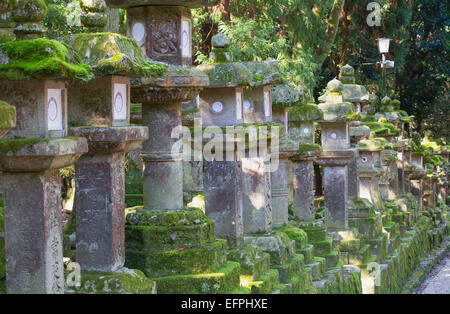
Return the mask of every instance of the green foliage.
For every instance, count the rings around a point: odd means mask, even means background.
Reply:
[[[79,0],[46,0],[47,8],[47,15],[44,21],[44,24],[47,28],[47,35],[51,38],[58,38],[60,37],[78,33],[81,33],[83,30],[81,26],[80,18],[82,13]]]
[[[200,47],[196,54],[198,63],[207,63],[209,50],[205,48],[206,33],[221,31],[227,34],[233,42],[231,49],[236,60],[247,61],[261,61],[271,57],[279,62],[280,70],[292,73],[293,84],[306,86],[307,92],[315,86],[318,72],[323,61],[323,53],[328,51],[331,46],[330,41],[334,40],[333,36],[329,36],[328,28],[332,25],[327,18],[332,11],[333,4],[343,2],[339,0],[331,1],[320,1],[290,0],[273,1],[265,0],[242,0],[244,1],[221,2],[221,6],[214,7],[210,9],[200,9],[194,11],[194,29],[201,31],[194,38],[194,47]],[[308,99],[312,100],[310,92]]]
[[[398,90],[402,104],[408,104],[405,108],[409,113],[413,113],[417,122],[417,130],[423,134],[427,130],[432,131],[435,138],[440,138],[441,143],[449,143],[449,130],[450,104],[448,100],[450,59],[449,52],[449,36],[448,27],[450,18],[448,2],[435,0],[416,0],[411,24],[409,26],[409,40],[411,47],[405,57],[406,62],[405,69],[397,78]]]

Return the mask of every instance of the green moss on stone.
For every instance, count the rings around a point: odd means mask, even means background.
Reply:
[[[86,81],[90,78],[91,68],[81,62],[80,58],[71,47],[58,41],[40,38],[38,39],[8,42],[0,45],[0,79],[12,80],[35,79],[57,78],[62,79],[78,79]]]
[[[360,124],[369,127],[373,133],[374,133],[378,136],[396,136],[400,134],[401,130],[397,129],[394,125],[390,123],[378,122],[373,122],[365,121]]]
[[[6,154],[10,152],[11,152],[15,154],[23,148],[25,148],[34,145],[38,143],[48,143],[50,139],[40,138],[25,138],[23,139],[0,139],[0,153],[2,154]]]
[[[157,292],[161,294],[215,294],[219,293],[224,294],[229,294],[239,288],[240,282],[240,267],[239,263],[233,262],[227,262],[226,266],[212,273],[195,274],[187,275],[179,275],[156,278],[157,286]]]
[[[300,93],[290,86],[286,84],[281,84],[283,85],[278,85],[272,86],[271,90],[272,100],[272,107],[291,107],[296,105],[300,105],[301,101],[302,101],[302,97],[300,97]]]
[[[0,129],[2,129],[11,128],[13,124],[16,120],[16,112],[15,107],[10,105],[4,101],[0,101]]]
[[[168,66],[164,64],[153,62],[147,58],[134,40],[118,34],[112,33],[84,33],[75,35],[68,40],[69,45],[73,47],[82,58],[83,62],[91,66],[96,75],[126,74],[132,76],[156,77],[161,76],[167,72]]]
[[[255,279],[259,279],[262,275],[268,272],[270,265],[270,255],[262,251],[258,246],[250,244],[245,245],[240,247],[231,248],[228,253],[228,260],[232,261],[239,262],[241,269],[241,275],[245,275],[250,276]]]
[[[134,211],[129,213],[126,217],[126,225],[135,226],[154,226],[167,227],[195,225],[199,225],[204,224],[210,222],[210,221],[200,209],[192,208],[186,208],[181,210],[173,211],[158,210],[152,211],[146,211],[138,208],[138,209]]]
[[[306,248],[308,244],[308,237],[306,232],[299,228],[291,226],[285,226],[279,229],[280,231],[285,233],[290,239],[295,241],[296,243],[296,248],[299,249]]]
[[[299,145],[299,148],[297,152],[298,155],[302,155],[308,153],[308,152],[317,151],[321,151],[322,149],[323,148],[319,145],[315,144],[311,145]]]
[[[200,247],[188,249],[182,248],[158,251],[126,250],[126,267],[131,268],[135,268],[143,271],[147,276],[156,277],[175,275],[182,275],[213,272],[224,266],[226,259],[225,250],[227,246],[226,240],[218,240]]]
[[[289,113],[289,120],[291,121],[302,122],[311,121],[322,120],[323,118],[323,113],[316,104],[304,104],[306,105],[295,106],[291,107]]]
[[[157,286],[154,281],[149,279],[139,270],[132,270],[124,268],[117,272],[112,273],[92,272],[83,271],[81,274],[81,285],[79,288],[71,287],[66,287],[65,291],[66,293],[89,294],[151,294],[157,292]]]
[[[78,137],[66,137],[64,138],[57,138],[59,139],[54,138],[50,139],[51,138],[28,138],[6,139],[0,139],[0,154],[6,154],[11,153],[14,155],[21,150],[32,146],[36,144],[43,143],[47,143],[51,141],[62,141],[79,140],[84,138]]]
[[[221,64],[207,64],[198,66],[197,69],[203,72],[209,76],[210,87],[216,88],[223,87],[229,87],[246,86],[250,85],[252,80],[251,75],[249,71],[246,66],[241,63],[225,63]]]

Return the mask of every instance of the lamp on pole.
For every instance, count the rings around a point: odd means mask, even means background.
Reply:
[[[386,56],[389,52],[389,48],[391,39],[387,38],[379,38],[378,40],[377,38],[378,44],[378,49],[380,53],[382,56],[382,61],[378,63],[381,65],[382,71],[383,96],[386,96],[386,74],[385,72],[387,68],[394,68],[395,63],[394,61],[386,60]]]

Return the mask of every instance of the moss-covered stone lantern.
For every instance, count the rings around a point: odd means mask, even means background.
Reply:
[[[75,51],[63,44],[49,39],[33,39],[24,41],[8,42],[0,45],[0,92],[2,99],[15,106],[17,113],[16,127],[0,143],[0,169],[3,173],[7,270],[7,293],[64,293],[64,284],[61,223],[61,182],[58,169],[74,164],[80,156],[88,151],[87,140],[79,137],[67,137],[67,85],[70,80],[89,80],[90,68],[80,63]],[[33,25],[39,25],[45,16],[45,3],[41,7],[41,1],[28,1],[23,10],[16,11],[20,23],[17,27],[22,38],[33,38],[38,34]]]
[[[83,271],[115,272],[124,266],[125,258],[124,212],[125,208],[125,157],[127,152],[137,149],[143,141],[148,139],[148,128],[144,126],[130,126],[130,77],[143,76],[154,77],[164,74],[168,66],[151,63],[141,51],[133,39],[110,33],[86,33],[72,36],[68,42],[82,57],[84,62],[93,68],[95,78],[87,83],[73,82],[69,88],[69,115],[70,135],[88,138],[89,152],[76,162],[76,222],[77,260]]]
[[[327,92],[318,99],[322,102],[319,106],[325,117],[320,122],[322,129],[321,137],[323,150],[318,161],[320,165],[324,166],[324,175],[325,213],[325,221],[329,229],[333,231],[343,230],[348,228],[348,165],[355,157],[356,151],[352,149],[350,144],[349,121],[354,119],[354,106],[348,102],[344,102],[342,93],[343,85],[339,80],[335,79],[328,83],[327,88]]]

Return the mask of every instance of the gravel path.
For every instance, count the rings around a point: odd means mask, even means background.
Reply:
[[[428,277],[418,290],[417,292],[423,294],[450,294],[450,253],[445,259],[432,270]]]

